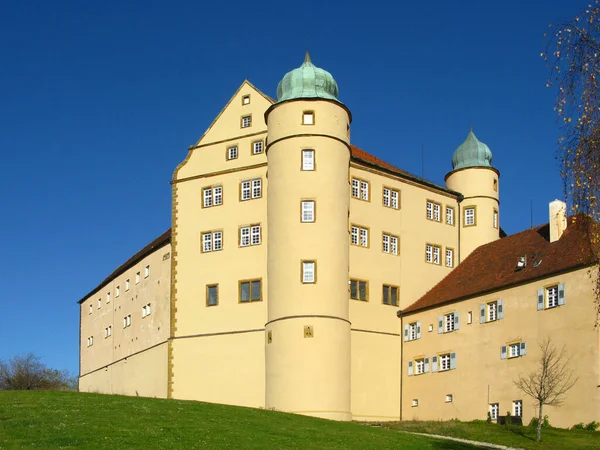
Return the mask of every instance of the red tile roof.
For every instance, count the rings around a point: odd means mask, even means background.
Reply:
[[[130,258],[116,269],[98,285],[81,299],[78,303],[82,303],[86,299],[100,290],[104,286],[119,275],[134,265],[148,255],[158,249],[168,244],[171,239],[171,229],[169,229],[162,234]]]
[[[406,313],[414,312],[516,285],[547,277],[554,274],[570,271],[593,264],[597,261],[589,244],[588,234],[591,221],[581,216],[577,216],[575,221],[571,216],[568,220],[568,226],[561,238],[553,243],[549,243],[549,225],[547,224],[501,239],[479,247],[472,253],[448,275],[422,297],[403,311]],[[521,256],[526,256],[528,265],[523,269],[517,271],[517,262]]]

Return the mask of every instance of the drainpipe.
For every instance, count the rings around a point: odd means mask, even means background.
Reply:
[[[404,340],[403,329],[403,311],[399,309],[396,314],[400,321],[400,328],[401,346],[400,351],[401,349],[400,366],[400,397],[399,420],[403,420],[402,414],[403,410],[403,363],[402,365],[403,357],[403,344]]]

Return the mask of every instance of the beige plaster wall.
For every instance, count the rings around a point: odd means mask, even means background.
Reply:
[[[595,312],[590,282],[585,268],[578,271],[560,275],[426,311],[408,315],[402,319],[404,324],[421,321],[422,338],[404,343],[402,367],[403,385],[403,420],[448,420],[456,417],[461,420],[486,419],[489,403],[499,403],[500,416],[511,410],[513,400],[523,400],[523,422],[527,424],[536,413],[533,401],[514,386],[513,381],[521,374],[527,374],[538,367],[540,352],[537,343],[549,335],[557,348],[565,345],[575,374],[579,379],[561,407],[544,407],[544,414],[548,415],[552,426],[569,427],[578,422],[587,422],[600,419],[599,403],[598,332],[594,327]],[[411,376],[407,376],[408,360],[431,355],[455,351],[457,364],[455,370]],[[537,311],[537,289],[559,283],[565,283],[566,304],[552,309]],[[480,304],[501,299],[504,304],[504,319],[480,324],[479,319]],[[459,330],[450,333],[438,334],[438,315],[459,311]],[[526,341],[527,354],[518,358],[500,359],[500,347],[514,341]],[[469,310],[473,315],[473,324],[466,323]],[[453,402],[445,403],[446,394],[453,394]],[[411,407],[412,399],[419,399],[419,406]],[[427,331],[432,324],[434,331]]]

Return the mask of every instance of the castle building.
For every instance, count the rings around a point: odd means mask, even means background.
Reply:
[[[308,54],[303,64],[282,77],[275,101],[245,81],[174,172],[172,183],[172,228],[127,261],[80,301],[80,390],[195,400],[267,408],[338,420],[463,419],[502,415],[508,409],[527,420],[536,412],[531,402],[515,389],[512,379],[536,366],[538,341],[549,334],[558,345],[567,344],[575,369],[584,371],[564,407],[548,413],[557,426],[599,419],[599,338],[593,324],[593,290],[586,271],[597,262],[585,248],[582,221],[567,224],[563,202],[553,202],[550,225],[500,239],[499,171],[491,165],[492,152],[470,132],[454,154],[444,186],[433,184],[389,164],[350,144],[351,110],[338,99],[338,86],[330,73],[313,65]],[[514,269],[523,256],[525,266]]]

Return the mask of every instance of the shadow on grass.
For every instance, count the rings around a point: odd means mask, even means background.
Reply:
[[[535,442],[537,438],[525,434],[525,428],[523,427],[514,428],[516,427],[510,427],[509,430],[512,433],[520,436],[528,440]]]

